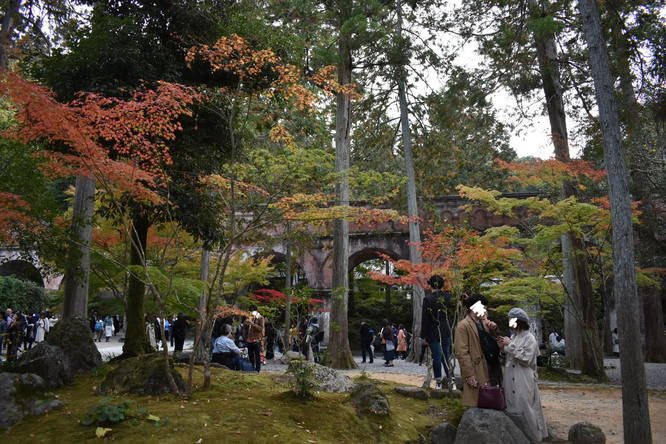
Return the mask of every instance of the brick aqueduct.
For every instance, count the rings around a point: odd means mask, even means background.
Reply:
[[[385,223],[371,228],[355,225],[350,226],[350,250],[349,267],[350,271],[362,262],[375,258],[380,254],[384,254],[395,259],[409,259],[408,239],[409,240],[407,224],[393,223]],[[317,297],[325,300],[327,306],[332,286],[332,238],[328,236],[319,237],[316,247],[302,253],[296,262],[308,286],[314,289]],[[459,225],[468,221],[472,227],[481,230],[494,226],[509,225],[517,225],[517,219],[491,213],[481,207],[465,211],[463,207],[471,203],[457,195],[446,195],[435,200],[434,206],[443,220],[452,225]],[[61,284],[62,276],[47,275],[42,269],[39,259],[35,254],[27,258],[20,255],[14,248],[0,248],[0,276],[15,274],[19,274],[49,289],[57,289]],[[278,243],[271,250],[249,249],[250,255],[274,255],[277,259],[284,258],[286,246]],[[507,193],[502,196],[517,198],[535,197],[537,193]],[[323,328],[328,325],[327,312],[322,313]]]

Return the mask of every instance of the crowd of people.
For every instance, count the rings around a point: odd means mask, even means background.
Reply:
[[[33,345],[44,341],[48,332],[55,322],[47,312],[27,314],[7,308],[6,310],[0,312],[0,360],[3,360],[2,355],[4,351],[5,359],[9,361],[17,359],[20,354],[25,351],[31,349]]]

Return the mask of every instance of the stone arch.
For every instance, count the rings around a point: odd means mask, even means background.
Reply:
[[[13,259],[0,264],[0,276],[13,276],[17,278],[33,282],[41,287],[44,287],[44,280],[38,268],[30,262],[19,259]]]
[[[401,255],[393,251],[380,248],[372,247],[368,247],[361,250],[355,252],[351,254],[349,258],[348,267],[349,271],[351,271],[357,266],[364,262],[374,259],[379,259],[382,255],[387,256],[394,260],[401,259]]]

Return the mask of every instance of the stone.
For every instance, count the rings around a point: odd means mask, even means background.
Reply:
[[[573,444],[605,444],[606,438],[602,430],[597,426],[588,422],[580,422],[575,424],[569,429],[568,440]]]
[[[289,364],[291,361],[296,360],[301,360],[305,359],[304,355],[299,352],[295,351],[286,351],[279,360],[284,364]]]
[[[334,393],[346,392],[351,391],[354,386],[353,380],[348,376],[342,374],[331,368],[314,363],[305,361],[298,361],[303,363],[312,369],[317,389],[315,390],[320,391]],[[292,372],[296,361],[296,359],[289,364],[287,371],[288,374]]]
[[[69,359],[60,347],[54,346],[43,341],[20,356],[15,365],[16,370],[20,373],[29,373],[38,375],[43,379],[47,388],[52,389],[59,388],[72,382],[72,371]]]
[[[430,435],[430,444],[454,444],[457,432],[457,428],[451,424],[446,422],[437,425],[432,428]]]
[[[34,374],[0,373],[0,429],[7,429],[20,421],[27,416],[36,415],[40,415],[57,408],[62,407],[63,403],[49,394],[44,379],[39,376]]]
[[[505,413],[499,410],[474,408],[471,408],[464,413],[459,424],[455,442],[455,444],[475,444],[479,443],[490,444],[530,444],[530,441]]]
[[[525,418],[525,416],[517,412],[513,412],[506,410],[504,412],[512,421],[523,433],[529,440],[530,434],[529,427]]]
[[[454,390],[452,391],[440,389],[432,389],[429,391],[430,397],[435,399],[452,398],[461,398],[463,393],[459,390]]]
[[[70,364],[71,372],[74,375],[88,372],[102,365],[102,357],[93,340],[89,326],[77,319],[63,319],[58,321],[46,336],[46,341],[51,345],[56,346],[62,349]]]
[[[411,386],[400,386],[393,389],[398,393],[404,396],[416,399],[425,400],[429,399],[430,395],[429,395],[428,391],[423,388],[419,387]]]
[[[372,383],[367,382],[357,384],[353,389],[350,396],[351,402],[355,408],[359,416],[368,415],[388,416],[390,413],[390,407],[388,399],[384,393],[375,385]]]
[[[152,353],[119,361],[115,369],[109,372],[98,388],[98,394],[105,395],[111,395],[128,393],[139,395],[160,395],[172,392],[165,369],[164,356],[160,353]],[[170,372],[180,392],[185,391],[185,385],[181,376],[173,367],[173,363],[170,358],[169,363]]]

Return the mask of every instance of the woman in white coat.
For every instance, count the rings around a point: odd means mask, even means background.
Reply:
[[[40,317],[35,324],[35,342],[38,343],[45,341],[45,335],[49,330],[49,325],[50,327],[49,321],[43,312]]]
[[[500,338],[499,343],[506,355],[506,367],[504,373],[503,384],[508,411],[519,414],[524,417],[527,426],[526,435],[533,442],[540,442],[548,436],[546,424],[541,404],[537,381],[537,370],[536,359],[539,354],[538,344],[534,336],[529,330],[529,318],[526,312],[519,308],[512,308],[509,313],[509,325],[513,333],[512,338]]]

